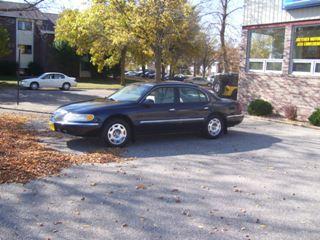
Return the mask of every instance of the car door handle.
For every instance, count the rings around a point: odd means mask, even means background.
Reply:
[[[204,107],[204,110],[209,110],[209,107]]]
[[[174,108],[171,109],[169,109],[169,112],[173,112],[177,110]]]

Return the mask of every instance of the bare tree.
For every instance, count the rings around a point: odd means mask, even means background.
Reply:
[[[201,31],[196,38],[197,52],[194,59],[194,76],[196,73],[196,66],[202,67],[202,77],[205,78],[207,70],[216,60],[217,53],[216,50],[216,39],[215,39],[211,36],[207,34],[206,35],[206,31]]]
[[[243,6],[235,6],[235,3],[240,3],[236,0],[214,0],[216,1],[208,0],[203,0],[198,6],[202,12],[202,18],[213,17],[207,20],[206,24],[214,28],[219,35],[220,45],[221,66],[223,72],[230,72],[230,67],[227,48],[226,44],[227,40],[226,32],[227,34],[227,28],[235,28],[235,24],[231,23],[230,19],[233,14],[239,10],[243,8]],[[211,9],[215,9],[212,12]]]
[[[0,11],[7,12],[27,11],[32,11],[36,10],[36,7],[40,4],[44,2],[46,0],[38,0],[34,1],[24,0],[23,3],[25,4],[21,4],[17,5],[17,7],[4,8],[0,8]]]

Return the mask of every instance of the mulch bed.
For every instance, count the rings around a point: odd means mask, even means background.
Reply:
[[[83,154],[72,154],[62,153],[46,147],[45,145],[40,142],[39,133],[26,127],[27,122],[29,121],[27,117],[11,114],[0,115],[0,184],[7,183],[26,183],[31,180],[48,176],[59,174],[63,168],[67,168],[73,165],[88,163],[104,163],[121,161],[118,151],[110,152],[99,152]]]

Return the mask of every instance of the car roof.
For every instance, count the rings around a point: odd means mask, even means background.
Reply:
[[[165,82],[155,83],[157,82],[152,83],[154,82],[144,83],[137,83],[140,85],[146,85],[154,87],[157,86],[187,86],[199,88],[199,86],[195,85],[196,84],[182,82],[178,81],[163,81]]]
[[[65,74],[58,72],[46,72],[42,74],[60,74],[65,75]]]

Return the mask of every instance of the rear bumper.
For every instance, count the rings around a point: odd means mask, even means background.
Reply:
[[[60,132],[76,136],[97,136],[99,133],[100,128],[100,124],[98,123],[85,123],[57,122],[50,121],[50,126],[51,130],[58,132]]]
[[[243,121],[244,117],[244,114],[240,114],[236,115],[231,115],[227,116],[227,123],[228,127],[231,127],[239,124]]]

